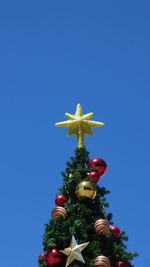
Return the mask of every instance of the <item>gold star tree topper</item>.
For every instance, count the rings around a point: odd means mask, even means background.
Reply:
[[[74,236],[72,236],[72,241],[71,239],[70,247],[63,249],[65,250],[60,250],[60,252],[61,252],[67,256],[68,256],[67,259],[65,267],[69,266],[70,265],[72,261],[76,259],[76,260],[81,262],[84,263],[85,263],[85,262],[81,253],[89,243],[90,242],[88,242],[78,245],[76,241]]]
[[[72,115],[68,113],[65,113],[65,114],[68,119],[68,121],[59,122],[55,124],[55,126],[67,128],[69,129],[67,136],[72,136],[70,135],[76,134],[77,138],[78,147],[80,148],[84,147],[84,135],[87,134],[93,136],[94,136],[94,132],[90,129],[94,127],[99,127],[104,126],[104,123],[90,120],[93,115],[93,113],[89,113],[84,115],[82,112],[82,109],[79,103],[77,106],[75,115]]]

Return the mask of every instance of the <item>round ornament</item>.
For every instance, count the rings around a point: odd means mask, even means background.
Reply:
[[[92,172],[87,176],[90,178],[95,182],[95,184],[99,182],[100,178],[99,174],[96,172]]]
[[[61,267],[65,265],[65,257],[60,251],[55,248],[52,248],[54,249],[48,251],[45,257],[45,262],[48,267],[60,266]]]
[[[110,226],[112,235],[112,239],[115,240],[119,238],[120,236],[120,229],[118,227],[114,226]]]
[[[132,266],[129,262],[123,261],[119,261],[117,264],[118,267],[132,267]]]
[[[75,194],[78,200],[87,199],[91,199],[93,200],[96,196],[96,189],[94,185],[95,184],[90,181],[83,181],[81,182],[77,185],[77,186],[75,190]]]
[[[94,264],[94,266],[101,267],[110,267],[110,262],[108,258],[102,255],[100,256],[99,256],[95,259]]]
[[[45,254],[43,253],[38,257],[38,261],[44,259],[45,258]]]
[[[63,220],[64,218],[65,220],[67,213],[66,209],[60,206],[56,206],[52,211],[51,213],[52,219],[55,219],[59,217],[59,216],[63,216]]]
[[[55,200],[55,204],[58,206],[64,207],[64,203],[68,200],[67,199],[64,195],[58,195]]]
[[[95,231],[99,234],[103,234],[103,235],[107,234],[110,230],[110,227],[108,222],[104,219],[100,219],[96,221],[94,225],[94,227]]]
[[[100,178],[101,177],[106,173],[107,169],[107,165],[105,161],[99,158],[95,158],[91,160],[88,164],[88,168],[97,168]]]

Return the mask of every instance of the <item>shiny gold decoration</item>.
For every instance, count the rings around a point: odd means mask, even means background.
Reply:
[[[94,136],[94,134],[91,129],[91,128],[95,127],[99,127],[104,126],[104,123],[90,120],[93,115],[93,113],[89,113],[84,115],[82,112],[82,109],[79,103],[77,106],[75,115],[72,115],[68,113],[65,114],[68,119],[68,121],[66,121],[60,122],[55,124],[55,126],[67,128],[69,129],[67,136],[72,136],[70,135],[76,134],[77,138],[78,147],[80,148],[84,147],[84,138],[85,134],[87,134],[93,136]]]
[[[81,253],[89,243],[90,242],[88,242],[78,245],[73,235],[72,237],[72,241],[71,239],[70,247],[63,249],[65,250],[60,250],[60,252],[66,255],[67,257],[68,255],[67,260],[65,267],[66,265],[66,267],[70,265],[74,259],[83,263],[85,263],[85,262]]]
[[[96,188],[94,184],[90,181],[83,181],[81,182],[77,185],[77,186],[75,190],[76,197],[80,200],[86,198],[92,199],[93,200],[96,196]]]

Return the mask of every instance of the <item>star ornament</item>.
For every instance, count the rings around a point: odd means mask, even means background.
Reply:
[[[63,249],[65,250],[60,250],[60,252],[66,255],[67,257],[68,255],[65,267],[69,266],[72,262],[74,260],[81,261],[79,262],[85,263],[85,262],[81,253],[89,243],[90,242],[88,242],[78,245],[76,241],[74,236],[72,236],[72,241],[71,239],[70,247]]]
[[[55,126],[67,128],[69,129],[67,136],[70,136],[74,134],[77,136],[77,141],[79,149],[80,148],[84,147],[84,138],[85,134],[87,134],[93,136],[94,136],[94,132],[90,129],[94,127],[99,127],[104,126],[104,123],[90,120],[93,115],[93,113],[89,113],[84,115],[82,112],[82,109],[79,103],[77,106],[75,115],[72,115],[68,113],[65,113],[65,114],[68,119],[68,121],[59,122],[55,124]]]

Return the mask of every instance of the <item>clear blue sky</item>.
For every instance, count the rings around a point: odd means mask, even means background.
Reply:
[[[150,128],[149,124],[150,108],[150,79],[149,75],[150,65],[150,1],[129,0],[123,1],[86,0],[78,1],[54,1],[50,0],[38,1],[13,1],[8,0],[0,2],[0,176],[1,180],[0,191],[0,241],[1,267],[33,267],[37,265],[37,258],[42,252],[42,236],[44,232],[44,224],[49,220],[51,211],[54,206],[54,202],[57,189],[62,183],[61,173],[65,168],[65,163],[73,154],[76,144],[75,136],[66,139],[67,130],[54,127],[55,122],[65,120],[65,112],[74,113],[77,103],[81,104],[84,113],[90,112],[94,113],[93,119],[105,122],[105,127],[94,129],[95,137],[86,137],[86,147],[91,157],[101,157],[108,163],[108,171],[101,181],[101,185],[112,191],[108,198],[113,216],[114,224],[122,230],[126,230],[129,237],[128,250],[132,252],[137,251],[141,256],[134,261],[135,267],[148,267],[150,262],[149,243],[149,223],[150,219],[149,208],[150,201],[149,196],[150,181],[149,174]]]

